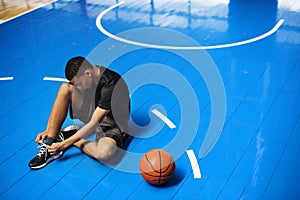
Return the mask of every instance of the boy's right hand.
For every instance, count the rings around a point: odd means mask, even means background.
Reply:
[[[47,134],[45,130],[44,132],[38,134],[35,140],[35,142],[37,142],[39,144],[43,143],[46,138],[47,138]]]

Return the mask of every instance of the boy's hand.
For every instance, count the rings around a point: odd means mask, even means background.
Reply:
[[[35,140],[35,142],[37,142],[39,144],[43,143],[45,139],[46,139],[48,134],[47,135],[46,131],[43,132],[38,134]]]

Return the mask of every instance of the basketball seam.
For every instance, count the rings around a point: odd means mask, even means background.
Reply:
[[[160,174],[158,182],[159,185],[161,181],[162,169],[162,162],[160,150],[158,151],[160,162],[160,173],[159,171]]]
[[[162,177],[165,178],[165,177],[169,177],[173,176],[173,174],[167,175],[163,175],[165,176],[161,175],[162,176],[159,175],[156,176],[148,173],[144,171],[141,169],[140,169],[142,173],[152,177],[156,177],[154,178],[158,177]]]
[[[155,173],[161,173],[155,169],[152,165],[147,156],[147,154],[145,154],[145,158],[146,158],[148,164],[149,164],[153,171],[157,172]]]
[[[168,167],[163,171],[161,172],[163,173],[167,171],[170,167],[173,162],[173,161],[172,157],[169,162]]]

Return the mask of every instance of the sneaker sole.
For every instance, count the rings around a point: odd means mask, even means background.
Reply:
[[[66,131],[64,132],[69,131],[76,130],[76,131],[80,129],[81,128],[80,125],[76,124],[72,125],[71,125],[62,129],[60,130],[62,131]]]
[[[62,151],[57,154],[51,157],[43,164],[38,166],[32,167],[29,168],[33,169],[40,169],[44,167],[50,162],[62,156],[63,155],[63,151]]]

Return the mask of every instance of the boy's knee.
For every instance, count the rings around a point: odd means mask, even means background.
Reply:
[[[102,161],[106,161],[112,158],[115,154],[117,150],[117,147],[114,141],[110,141],[113,139],[109,138],[103,138],[98,141],[97,148],[96,152],[94,152],[94,156],[97,160]]]
[[[102,161],[106,161],[113,157],[113,156],[115,152],[111,150],[101,150],[103,151],[99,151],[94,154],[96,155],[94,155],[97,160]]]

